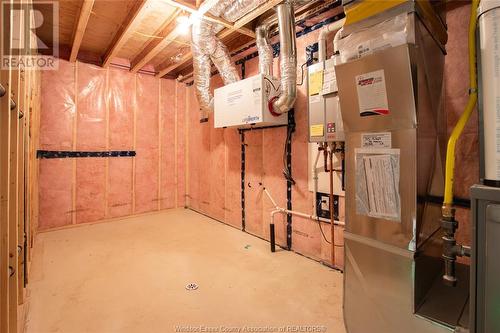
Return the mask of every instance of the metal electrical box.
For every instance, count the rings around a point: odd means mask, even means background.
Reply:
[[[214,122],[215,128],[234,127],[242,128],[249,127],[260,127],[267,126],[284,125],[288,123],[287,114],[282,114],[278,116],[273,115],[269,109],[269,105],[279,94],[280,82],[273,77],[262,74],[257,75],[214,90]]]
[[[336,57],[323,62],[319,62],[308,67],[308,78],[307,82],[308,100],[308,116],[309,142],[321,142],[344,141],[344,135],[343,126],[338,95],[338,89],[335,71]]]

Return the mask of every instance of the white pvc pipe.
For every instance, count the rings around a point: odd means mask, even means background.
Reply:
[[[274,209],[271,213],[271,224],[274,224],[274,218],[275,214],[280,213],[281,213],[289,215],[293,215],[305,218],[316,221],[331,222],[329,219],[325,219],[317,216],[314,214],[308,214],[279,207],[274,200],[267,189],[268,188],[264,188],[264,192],[273,204],[275,207],[275,211]],[[345,224],[344,222],[338,221],[334,221],[334,225],[339,225],[344,226]]]
[[[318,58],[320,62],[325,61],[326,59],[326,40],[328,36],[332,33],[337,31],[337,30],[341,29],[345,22],[345,18],[342,19],[331,24],[325,27],[321,30],[320,31],[318,41]],[[335,49],[335,44],[334,47]]]

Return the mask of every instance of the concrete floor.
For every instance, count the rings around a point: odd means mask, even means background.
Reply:
[[[304,257],[288,251],[270,252],[268,243],[191,211],[180,209],[152,215],[44,233],[37,235],[31,269],[26,333],[71,332],[199,332],[210,329],[214,332],[240,331],[277,332],[283,326],[296,325],[319,326],[319,330],[325,332],[344,332],[342,313],[342,274]],[[199,284],[198,290],[188,292],[185,287],[190,281]],[[293,332],[294,327],[285,328],[284,332]]]

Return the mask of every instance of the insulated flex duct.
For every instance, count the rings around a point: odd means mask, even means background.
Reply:
[[[207,114],[213,107],[213,97],[210,91],[211,61],[215,64],[225,84],[229,84],[239,80],[239,75],[235,67],[231,62],[229,53],[226,46],[217,38],[215,34],[216,28],[215,24],[204,20],[201,20],[193,25],[192,30],[192,42],[193,64],[196,92],[202,114],[202,119],[207,119]]]
[[[206,119],[209,111],[213,110],[213,97],[210,90],[211,62],[215,65],[223,80],[224,84],[229,84],[238,81],[240,78],[235,66],[231,61],[227,47],[217,38],[216,34],[218,26],[214,23],[206,20],[200,20],[192,25],[192,48],[193,56],[194,82],[201,112],[201,118]],[[228,21],[233,22],[264,2],[263,0],[220,0],[210,11],[211,15],[222,17]]]
[[[277,6],[277,11],[279,31],[280,47],[281,94],[278,99],[274,100],[272,104],[272,113],[278,115],[289,111],[294,105],[297,95],[296,81],[297,71],[297,55],[296,44],[295,21],[294,9],[292,1],[287,1]]]
[[[261,23],[255,30],[256,34],[256,44],[259,56],[259,73],[268,75],[272,75],[273,63],[273,50],[269,38],[269,24],[265,23]]]

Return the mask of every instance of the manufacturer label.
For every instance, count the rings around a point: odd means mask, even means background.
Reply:
[[[382,132],[380,133],[363,133],[361,136],[361,146],[364,148],[391,148],[392,144],[391,132]]]
[[[315,125],[311,125],[310,128],[310,136],[315,137],[323,136],[324,134],[324,125],[322,124],[317,124]]]
[[[360,116],[364,117],[366,116],[387,115],[391,112],[388,107],[387,95],[385,79],[384,70],[380,70],[360,75],[355,76],[357,91]]]

